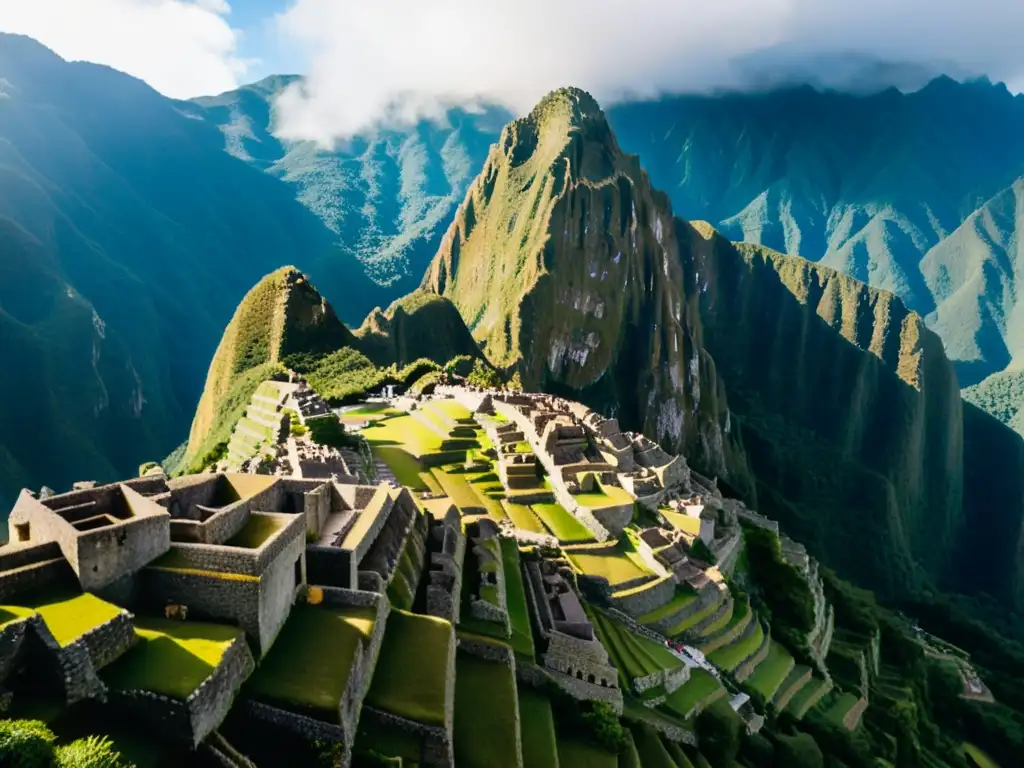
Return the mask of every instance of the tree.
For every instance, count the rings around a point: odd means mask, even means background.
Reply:
[[[0,765],[4,768],[48,768],[53,765],[55,736],[43,722],[36,720],[2,720],[0,724]]]
[[[522,392],[523,388],[519,373],[518,371],[515,371],[512,377],[507,386],[508,390],[515,392]]]
[[[699,716],[697,722],[697,734],[701,752],[713,766],[732,766],[739,749],[742,724],[741,719],[723,699],[703,711]]]
[[[470,385],[486,389],[492,389],[500,387],[502,382],[496,371],[495,371],[478,358],[475,362],[472,371],[467,380]]]

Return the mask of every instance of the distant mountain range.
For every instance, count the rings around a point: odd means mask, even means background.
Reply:
[[[497,107],[481,112],[450,111],[445,125],[427,124],[358,136],[330,150],[273,138],[274,96],[293,78],[274,77],[234,92],[187,102],[167,100],[133,77],[96,65],[66,62],[29,38],[0,34],[0,339],[18,374],[0,376],[0,398],[17,406],[0,427],[0,505],[6,507],[18,487],[124,476],[142,460],[161,457],[184,439],[219,334],[248,287],[283,263],[293,263],[334,299],[340,319],[355,328],[373,307],[385,307],[417,286],[508,115]],[[690,220],[707,220],[730,239],[747,239],[832,265],[877,287],[893,289],[940,334],[965,386],[979,384],[990,374],[1022,365],[1023,327],[1015,299],[1022,267],[1020,178],[1024,173],[1024,99],[986,82],[960,84],[940,78],[918,93],[853,96],[797,88],[761,94],[674,98],[618,105],[607,112],[623,150],[637,153],[654,186],[666,191],[676,213]],[[1019,428],[1017,388],[995,382],[993,396],[970,396]]]

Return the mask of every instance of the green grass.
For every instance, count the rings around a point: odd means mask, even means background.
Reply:
[[[674,529],[696,536],[700,534],[700,519],[666,509],[660,509],[662,513]]]
[[[138,640],[135,646],[103,671],[103,678],[107,685],[118,690],[146,690],[183,701],[208,678],[220,663],[225,652],[241,633],[237,627],[218,624],[136,617],[135,630]]]
[[[532,509],[551,533],[563,543],[576,542],[588,542],[594,540],[594,534],[559,504],[533,504]]]
[[[686,717],[689,712],[697,705],[722,688],[721,683],[711,674],[701,668],[693,668],[690,678],[685,684],[668,696],[665,706],[682,717]]]
[[[444,620],[428,616],[418,615],[395,609],[388,618],[386,632],[370,690],[366,698],[366,703],[395,715],[431,725],[443,725],[448,657],[450,648],[455,639],[451,624]]]
[[[728,644],[710,654],[707,659],[713,664],[730,673],[759,648],[763,640],[763,630],[759,622],[754,630],[745,638],[739,641]]]
[[[631,678],[642,677],[664,669],[674,669],[682,665],[681,661],[665,647],[632,633],[625,627],[599,611],[592,611],[591,617],[605,647],[615,659],[617,667]]]
[[[427,487],[423,478],[424,472],[419,460],[403,448],[395,446],[376,445],[372,447],[373,455],[385,463],[393,473],[400,484],[415,491],[422,490]]]
[[[721,600],[726,599],[726,595],[722,592],[718,601],[714,601],[679,622],[668,630],[666,634],[673,637],[687,631],[715,613],[721,606]]]
[[[806,713],[812,700],[826,683],[825,681],[817,677],[812,677],[791,699],[785,710],[799,719]]]
[[[552,707],[549,698],[543,693],[527,685],[520,685],[518,689],[521,739],[523,756],[523,768],[548,768],[557,764],[558,751]]]
[[[12,622],[28,618],[36,614],[35,610],[19,606],[0,606],[0,628],[1,628]]]
[[[341,418],[343,421],[350,420],[354,422],[361,422],[368,417],[374,416],[382,418],[392,416],[402,415],[404,412],[396,409],[390,406],[386,403],[366,403],[352,409],[346,410],[341,413]]]
[[[442,440],[441,436],[414,417],[407,415],[386,419],[364,429],[359,433],[373,446],[389,445],[403,448],[414,457],[421,458],[425,455],[438,452],[441,448]]]
[[[486,508],[484,501],[471,485],[466,474],[452,472],[442,468],[438,467],[432,469],[432,473],[444,492],[461,511],[474,508]]]
[[[652,624],[660,620],[676,613],[695,601],[698,595],[691,589],[683,587],[677,587],[674,597],[667,603],[646,614],[639,617],[638,621],[642,624]]]
[[[771,639],[769,654],[746,681],[746,685],[761,694],[768,702],[773,698],[793,666],[793,660],[788,650],[780,644]]]
[[[643,768],[676,768],[676,764],[669,755],[658,734],[649,724],[638,724],[630,728]]]
[[[976,765],[980,768],[1000,768],[998,764],[980,748],[968,742],[964,742],[962,746],[964,754],[969,760],[973,760]]]
[[[832,704],[828,706],[824,713],[825,717],[836,725],[845,728],[843,721],[844,718],[859,701],[859,697],[853,693],[845,692],[838,696]]]
[[[634,498],[624,489],[618,486],[607,485],[601,487],[601,491],[593,493],[583,493],[573,496],[574,500],[582,506],[594,509],[630,504],[634,503]]]
[[[370,531],[377,515],[387,503],[389,492],[387,486],[379,486],[362,514],[357,517],[354,525],[346,534],[342,546],[349,549],[354,549]]]
[[[472,414],[464,405],[453,399],[447,399],[445,400],[435,400],[431,401],[424,406],[425,409],[432,409],[440,412],[452,420],[468,419],[472,418]]]
[[[505,575],[507,609],[512,627],[511,645],[516,653],[532,660],[534,659],[534,644],[525,589],[519,559],[518,547],[515,539],[501,539],[501,551]]]
[[[248,692],[253,698],[288,709],[298,708],[300,712],[313,711],[322,718],[337,722],[339,705],[345,688],[357,645],[369,641],[377,616],[374,608],[331,608],[296,604],[271,649],[248,682]]]
[[[258,549],[268,542],[276,533],[285,528],[289,521],[276,515],[253,513],[240,531],[226,542],[226,546],[250,549]]]
[[[547,534],[547,530],[529,506],[507,502],[503,506],[508,517],[517,528],[534,533],[541,534]]]
[[[88,632],[111,620],[121,613],[121,608],[105,601],[89,593],[71,595],[65,594],[44,594],[35,599],[26,601],[24,608],[34,609],[43,619],[54,638],[61,647],[71,644]],[[8,611],[15,610],[8,607]]]
[[[460,767],[484,768],[514,761],[518,734],[516,681],[511,668],[499,662],[487,661],[460,651],[457,656],[454,725],[454,744]]]
[[[359,755],[372,751],[382,756],[404,759],[403,765],[419,765],[422,760],[422,739],[415,734],[393,725],[383,724],[375,718],[360,717],[355,745],[355,754]],[[365,764],[357,758],[351,763],[357,766]]]
[[[574,735],[559,734],[557,744],[559,768],[618,768],[618,756],[606,751],[599,746],[585,741]]]
[[[580,551],[570,553],[569,558],[578,569],[587,575],[606,578],[612,587],[645,576],[656,576],[653,572],[642,564],[637,557],[633,557],[634,552],[628,538],[624,536],[617,545],[614,551],[591,553]]]
[[[628,728],[623,728],[624,734],[626,741],[626,746],[620,754],[618,760],[618,768],[643,768],[640,756],[631,732]]]

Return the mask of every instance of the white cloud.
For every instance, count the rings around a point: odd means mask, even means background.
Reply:
[[[626,94],[647,95],[740,86],[751,73],[736,65],[741,58],[774,46],[817,53],[857,53],[907,64],[940,62],[1014,83],[1024,81],[1024,46],[1020,46],[1020,30],[1024,28],[1024,3],[1011,0],[718,0],[298,0],[276,20],[281,32],[305,50],[311,61],[308,81],[281,96],[279,133],[286,137],[315,139],[327,144],[383,119],[399,119],[431,114],[439,105],[483,99],[495,100],[523,113],[548,90],[564,85],[579,85],[607,103]]]
[[[166,95],[181,98],[224,91],[236,87],[249,66],[237,54],[238,34],[225,19],[231,8],[225,0],[38,0],[0,0],[0,31],[25,34],[38,40],[66,59],[98,62],[139,77]]]

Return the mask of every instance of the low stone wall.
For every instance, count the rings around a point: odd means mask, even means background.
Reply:
[[[26,644],[34,642],[39,650],[40,663],[47,664],[53,671],[56,680],[63,690],[65,701],[69,705],[91,698],[105,700],[106,688],[96,673],[87,645],[80,640],[65,647],[59,645],[41,617],[37,615],[28,619],[29,625],[26,635]],[[32,633],[30,641],[28,632]]]
[[[499,642],[488,642],[467,637],[458,637],[458,648],[469,654],[488,661],[501,663],[514,669],[515,665],[514,654],[510,646]]]
[[[27,619],[11,621],[0,629],[0,685],[4,681],[15,667],[21,653],[26,633],[30,626]]]
[[[352,552],[337,547],[309,545],[306,550],[307,583],[311,585],[349,589],[355,587],[358,577],[355,564],[352,558]]]
[[[681,608],[677,611],[659,619],[652,624],[653,628],[661,632],[667,632],[684,620],[703,610],[712,603],[721,599],[717,589],[713,588],[703,590],[696,600],[692,601]]]
[[[621,715],[623,710],[623,702],[622,693],[620,688],[604,687],[551,670],[547,670],[551,679],[568,694],[581,701],[601,701],[610,705],[617,715]]]
[[[0,603],[17,603],[17,597],[33,592],[57,586],[70,586],[77,585],[77,578],[69,563],[64,558],[57,544],[51,545],[57,550],[53,560],[46,562],[39,562],[31,567],[12,566],[18,570],[0,571]]]
[[[75,644],[82,643],[85,647],[96,670],[101,669],[118,658],[130,649],[136,641],[132,614],[122,610],[117,616],[83,635]]]
[[[737,681],[742,682],[746,680],[754,671],[758,665],[766,659],[770,652],[771,641],[769,633],[765,632],[762,642],[759,648],[739,665],[733,673]]]
[[[776,710],[780,712],[784,710],[795,695],[805,685],[809,683],[812,677],[812,671],[809,666],[803,674],[792,683],[787,689],[778,691],[773,703]]]
[[[393,727],[423,739],[422,764],[430,766],[440,766],[444,768],[454,768],[454,746],[451,732],[440,726],[432,726],[403,718],[370,706],[363,706],[362,717],[368,717],[386,727]]]
[[[225,653],[220,663],[214,671],[189,697],[186,703],[188,708],[194,747],[220,725],[230,710],[236,696],[242,685],[255,668],[254,661],[244,637],[239,636],[232,644]]]
[[[618,593],[612,595],[612,601],[615,607],[633,616],[642,616],[671,601],[675,593],[676,584],[672,577],[663,577],[647,584],[626,591],[626,594]]]

